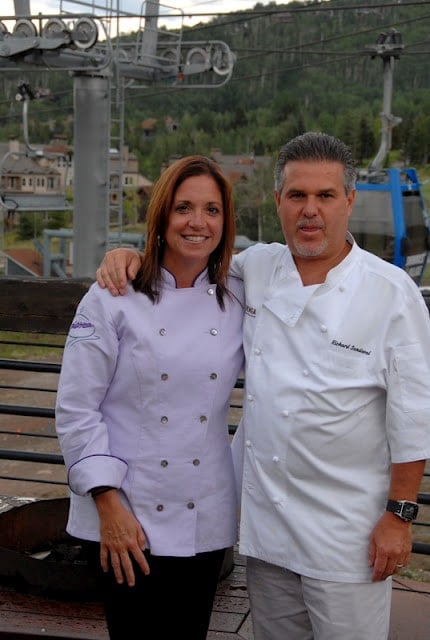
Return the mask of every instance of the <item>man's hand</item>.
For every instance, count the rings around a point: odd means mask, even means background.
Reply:
[[[106,253],[99,267],[96,272],[96,278],[98,283],[101,288],[107,288],[113,296],[124,295],[126,291],[127,280],[133,281],[141,265],[141,259],[140,254],[137,250],[129,248],[117,248]]]
[[[369,565],[374,567],[372,581],[381,581],[392,575],[401,568],[406,566],[409,562],[412,546],[412,527],[410,523],[402,521],[399,517],[389,512],[385,512],[376,525],[371,535],[369,547]]]

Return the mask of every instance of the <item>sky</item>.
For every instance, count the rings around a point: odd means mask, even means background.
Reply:
[[[165,5],[172,9],[182,8],[185,14],[184,25],[191,26],[192,22],[187,13],[193,14],[197,13],[208,14],[212,11],[219,12],[231,12],[241,10],[251,9],[257,4],[257,0],[160,0],[160,6]],[[60,6],[73,13],[92,13],[91,8],[94,4],[104,9],[112,5],[117,7],[117,0],[62,0],[16,0],[25,7],[29,3],[31,15],[35,16],[40,13],[44,15],[55,15],[59,13]],[[120,10],[132,14],[139,14],[143,3],[139,0],[120,0]],[[1,0],[0,16],[15,16],[15,9],[14,0]],[[288,4],[288,0],[271,0],[278,4]],[[270,0],[260,0],[258,4],[270,5]],[[201,22],[205,20],[204,16],[198,16],[194,21]],[[99,13],[103,13],[102,9]]]
[[[26,18],[28,6],[32,17],[40,15],[54,16],[67,14],[88,14],[100,16],[109,14],[109,7],[113,8],[111,13],[115,19],[118,15],[120,19],[111,21],[110,26],[105,25],[99,32],[99,37],[106,27],[111,37],[118,32],[127,33],[131,31],[137,31],[143,26],[139,19],[129,19],[130,15],[140,15],[141,11],[145,11],[148,2],[140,0],[1,0],[0,15],[8,31],[12,32],[15,22],[9,22],[7,18],[16,18],[16,11]],[[273,4],[287,5],[290,0],[159,0],[160,14],[170,16],[166,19],[160,19],[158,25],[169,29],[177,29],[183,27],[190,27],[196,24],[210,20],[216,14],[253,9],[257,3],[266,6]],[[65,23],[73,25],[72,18]],[[180,10],[183,10],[183,19],[180,18]]]

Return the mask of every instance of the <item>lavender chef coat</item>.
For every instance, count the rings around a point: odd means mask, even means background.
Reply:
[[[177,289],[173,276],[163,269],[163,292],[159,303],[153,305],[147,297],[129,286],[126,296],[114,297],[94,283],[80,302],[65,347],[56,403],[56,428],[68,472],[71,498],[67,530],[72,536],[99,541],[99,518],[94,502],[88,492],[95,486],[106,485],[118,488],[123,502],[132,510],[144,529],[152,553],[159,555],[189,556],[196,553],[230,546],[237,541],[237,500],[227,421],[231,391],[243,365],[242,340],[243,306],[238,300],[226,298],[226,312],[221,311],[217,303],[214,286],[208,283],[206,271],[198,277],[193,287]],[[228,287],[242,303],[243,295],[241,279],[229,278]]]

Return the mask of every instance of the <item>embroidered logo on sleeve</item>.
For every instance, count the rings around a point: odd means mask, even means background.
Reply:
[[[83,340],[98,340],[101,338],[95,334],[95,327],[93,323],[82,313],[78,313],[75,317],[72,324],[70,328],[66,347],[67,346],[71,346],[77,342]]]

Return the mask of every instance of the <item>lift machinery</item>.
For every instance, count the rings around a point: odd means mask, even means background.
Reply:
[[[400,34],[391,28],[388,32],[380,35],[375,45],[368,48],[372,58],[379,57],[383,60],[384,78],[384,88],[381,143],[377,154],[366,170],[359,172],[355,205],[350,221],[349,228],[361,247],[404,269],[418,285],[421,285],[429,254],[429,218],[426,208],[417,171],[413,168],[384,168],[383,164],[391,147],[391,129],[402,120],[391,114],[391,107],[394,61],[398,59],[403,48]]]

